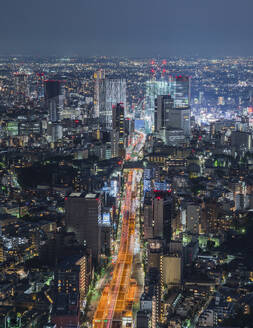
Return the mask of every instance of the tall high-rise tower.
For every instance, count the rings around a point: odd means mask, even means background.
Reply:
[[[190,108],[190,78],[187,76],[182,76],[180,75],[175,77],[170,76],[169,85],[170,83],[170,89],[171,95],[174,101],[174,108],[169,112],[168,123],[171,129],[175,129],[182,130],[185,137],[189,137],[191,133],[190,128],[190,117],[191,113]]]
[[[145,101],[145,128],[147,132],[151,132],[153,130],[154,126],[154,122],[155,100],[158,96],[163,95],[170,95],[170,89],[168,81],[162,80],[151,80],[146,82]]]
[[[53,123],[60,121],[60,117],[59,113],[62,108],[63,110],[64,97],[62,93],[61,82],[57,80],[46,80],[45,83],[45,87],[44,91],[46,107],[47,107],[49,115],[49,120]]]
[[[101,79],[99,83],[99,119],[100,125],[108,131],[112,131],[112,110],[113,106],[115,106],[119,103],[121,103],[125,109],[126,107],[126,79]]]
[[[172,97],[174,100],[174,107],[177,108],[186,108],[190,106],[190,78],[187,76],[178,75],[180,76],[170,76],[169,81],[170,89],[170,93]]]
[[[112,111],[112,130],[111,134],[112,152],[112,157],[124,157],[124,152],[125,132],[125,128],[124,109],[123,104],[119,103],[115,106],[113,106]]]
[[[153,234],[154,238],[162,238],[168,241],[170,240],[171,226],[172,204],[172,200],[170,196],[169,196],[164,192],[165,193],[161,192],[153,198]]]
[[[92,250],[92,255],[94,264],[98,264],[100,260],[101,248],[101,200],[99,194],[87,194],[86,196],[80,193],[72,193],[65,201],[66,217],[65,223],[68,232],[75,232],[77,240],[81,245],[85,245]]]
[[[98,118],[99,116],[99,111],[100,103],[102,100],[101,98],[102,94],[100,94],[100,87],[101,81],[105,79],[105,71],[103,70],[99,70],[94,73],[94,109],[92,117],[94,118]]]
[[[169,95],[159,95],[155,100],[155,107],[154,118],[155,128],[155,132],[159,132],[162,128],[168,128],[169,124],[169,113],[173,108],[174,102],[171,96]]]

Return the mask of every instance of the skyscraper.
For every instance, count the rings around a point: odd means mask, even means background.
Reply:
[[[112,131],[112,110],[113,106],[115,106],[119,103],[121,103],[125,109],[126,107],[126,79],[101,79],[99,82],[99,120],[101,127],[106,129],[108,131]]]
[[[163,121],[164,129],[168,128],[169,120],[168,116],[169,110],[172,106],[171,101],[174,100],[174,108],[183,110],[190,109],[190,78],[187,76],[170,76],[168,81],[165,80],[155,81],[154,80],[146,82],[145,109],[145,119],[146,129],[148,133],[154,129],[157,133],[162,126],[162,119]],[[179,129],[184,130],[185,135],[189,137],[190,125],[190,120],[184,124],[182,122],[180,123],[170,125],[169,128]],[[185,112],[181,112],[181,117],[183,118],[187,115]],[[163,118],[162,114],[166,112],[168,113]],[[172,99],[170,101],[169,95]],[[164,104],[167,102],[169,104]]]
[[[159,196],[158,196],[154,198],[153,203],[153,222],[154,220],[153,227],[153,233],[155,238],[159,237],[162,238],[164,237],[164,199]]]
[[[166,240],[164,241],[169,241],[171,237],[171,221],[173,209],[173,205],[172,198],[169,192],[156,190],[153,196],[146,195],[144,202],[144,240],[155,238],[160,238]]]
[[[124,106],[120,103],[119,102],[116,106],[113,106],[112,111],[112,130],[111,134],[112,152],[112,157],[124,157],[124,151],[125,131]]]
[[[45,83],[45,87],[44,91],[46,108],[47,108],[49,115],[49,120],[53,123],[58,122],[60,119],[60,112],[63,108],[64,97],[62,93],[61,82],[57,80],[46,80]]]
[[[155,100],[155,109],[154,118],[155,128],[155,132],[159,132],[162,128],[168,128],[169,126],[169,114],[170,112],[173,108],[174,102],[171,96],[169,95],[158,95],[156,99]]]
[[[102,92],[100,95],[100,86],[101,80],[104,80],[105,78],[105,71],[103,70],[99,70],[94,73],[94,109],[92,117],[94,118],[98,118],[99,117],[99,113],[100,103],[102,101],[101,96],[102,98]]]
[[[145,104],[145,127],[147,132],[151,132],[154,126],[154,119],[155,103],[155,99],[160,95],[170,95],[170,87],[168,81],[163,80],[159,81],[158,81],[151,80],[146,82]]]
[[[171,110],[167,111],[166,129],[177,130],[181,130],[184,137],[189,137],[191,133],[190,126],[190,117],[191,113],[190,108],[190,81],[189,77],[180,75],[175,77],[170,76],[169,80],[170,90],[170,94],[174,102],[174,106]],[[166,141],[171,136],[166,136],[166,133],[164,133]],[[171,132],[168,133],[171,134]]]
[[[151,197],[145,197],[144,202],[144,238],[145,240],[153,238],[153,208],[152,201]]]
[[[68,232],[75,232],[76,237],[78,242],[82,245],[86,246],[92,250],[92,254],[93,262],[95,265],[99,263],[101,250],[101,203],[100,194],[90,194],[84,195],[81,193],[72,193],[65,200],[66,217],[65,219],[66,227]]]
[[[190,78],[187,76],[178,75],[180,76],[170,76],[169,81],[169,85],[170,93],[172,97],[174,100],[174,107],[177,108],[186,108],[190,106]]]

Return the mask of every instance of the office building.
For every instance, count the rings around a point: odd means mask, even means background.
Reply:
[[[145,115],[146,131],[149,132],[153,131],[157,132],[163,129],[167,130],[172,129],[178,129],[183,130],[185,136],[190,136],[190,79],[188,76],[170,76],[168,81],[163,80],[159,81],[146,81],[145,108]],[[180,109],[182,111],[175,112],[176,109]],[[162,135],[165,135],[164,131]]]
[[[160,256],[162,255],[163,251],[163,241],[159,239],[150,239],[149,241],[148,239],[147,258],[147,266],[148,270],[147,271],[154,269],[155,269],[159,270],[160,266]]]
[[[68,258],[63,261],[57,266],[54,276],[54,299],[52,315],[51,321],[59,327],[78,327],[80,323],[80,310],[84,305],[84,300],[87,293],[85,281],[86,260],[85,256],[76,255]]]
[[[171,219],[173,208],[173,203],[171,198],[168,192],[160,191],[156,190],[155,194],[152,196],[147,194],[144,201],[144,219],[143,230],[144,236],[143,236],[145,240],[155,238],[160,238],[166,240],[164,241],[169,241],[171,237]]]
[[[125,124],[124,113],[124,109],[123,105],[119,103],[115,106],[113,106],[112,111],[112,131],[111,133],[112,157],[124,157],[125,155],[125,146],[124,148],[125,142]]]
[[[146,279],[147,286],[145,286],[145,288],[152,299],[151,318],[151,326],[152,328],[156,328],[158,323],[161,322],[162,312],[163,312],[161,298],[162,300],[162,291],[161,284],[160,269],[158,268],[151,268],[148,272]]]
[[[171,128],[167,129],[162,129],[160,132],[160,137],[162,141],[163,141],[165,145],[176,147],[183,147],[186,142],[186,137],[183,130],[182,129],[174,128]]]
[[[173,208],[172,199],[168,194],[167,192],[159,192],[159,191],[155,193],[155,197],[153,199],[153,238],[161,238],[167,241],[167,242],[170,240],[171,236],[171,220],[172,212]]]
[[[164,93],[163,96],[157,97],[156,101],[155,118],[155,131],[160,133],[160,137],[161,137],[165,144],[179,145],[184,142],[184,137],[189,137],[191,133],[190,124],[191,111],[190,110],[190,81],[189,77],[185,76],[175,76],[177,77],[170,76],[168,86],[168,93]]]
[[[112,123],[113,107],[120,103],[121,103],[124,109],[126,109],[126,79],[100,79],[99,82],[99,120],[101,127],[108,131],[112,131]]]
[[[188,77],[178,77],[176,78],[171,78],[169,91],[171,94],[158,95],[155,99],[154,122],[154,130],[163,141],[165,144],[179,146],[185,142],[185,137],[189,137],[191,133],[190,124],[190,116],[191,116],[189,104],[190,100],[189,85],[189,81]]]
[[[238,131],[232,131],[231,136],[231,146],[236,150],[243,150],[248,151],[252,149],[252,137],[251,133]]]
[[[47,133],[49,141],[54,143],[61,139],[62,139],[63,135],[63,131],[62,126],[58,123],[55,122],[55,123],[50,122],[48,125],[47,129]]]
[[[145,240],[153,238],[153,206],[151,197],[145,197],[144,202],[144,238]]]
[[[105,78],[105,71],[101,69],[94,73],[94,109],[92,115],[93,118],[97,118],[99,117],[99,113],[100,103],[102,101],[101,96],[102,96],[102,92],[100,92],[100,86],[101,80],[104,80]]]
[[[217,234],[223,233],[231,228],[233,219],[229,212],[227,213],[222,209],[220,204],[217,201],[213,200],[209,200],[205,202],[205,206],[203,210],[203,213],[201,222],[201,226],[202,232],[206,233]],[[242,206],[244,205],[244,201],[245,200],[241,199],[241,194],[239,194],[239,203],[239,205],[241,200],[242,204]],[[235,197],[235,202],[236,204],[236,199],[238,194],[236,194]]]
[[[155,122],[154,123],[155,117],[154,119],[155,105],[155,99],[160,95],[170,95],[170,89],[169,82],[164,80],[160,80],[156,81],[155,80],[151,80],[146,82],[145,101],[145,131],[149,133],[153,131]]]
[[[125,128],[126,142],[126,146],[129,146],[132,141],[133,141],[135,129],[135,119],[131,118],[125,118]]]
[[[174,101],[174,107],[177,108],[188,108],[190,105],[190,78],[187,76],[178,75],[180,76],[170,76],[169,79],[169,87],[170,93],[169,93],[172,97]]]
[[[158,196],[153,199],[153,233],[155,238],[156,238],[158,237],[163,238],[164,234],[164,217],[165,213],[164,208],[164,199],[159,196]]]
[[[66,213],[65,220],[66,228],[68,232],[73,232],[76,234],[76,238],[80,245],[84,245],[92,250],[92,254],[93,262],[95,265],[99,263],[100,259],[101,249],[101,209],[102,205],[101,201],[100,194],[90,194],[85,195],[81,193],[71,193],[65,200],[65,207]]]
[[[182,258],[181,256],[173,255],[162,255],[160,261],[161,259],[160,266],[161,279],[162,285],[172,286],[179,285],[180,285],[182,281]]]
[[[169,127],[173,130],[180,130],[182,131],[184,136],[189,137],[191,133],[190,124],[190,120],[191,112],[189,107],[185,108],[173,108],[173,109],[169,111],[168,120],[168,127]]]
[[[63,109],[64,101],[64,96],[62,90],[61,82],[57,80],[46,80],[45,83],[44,92],[45,100],[45,104],[48,111],[49,119],[50,122],[55,123],[59,121],[60,121],[60,113]]]
[[[173,109],[174,103],[173,98],[169,95],[158,95],[156,99],[155,100],[155,110],[154,114],[155,132],[160,132],[161,129],[164,129],[169,128],[169,124],[171,123],[169,120],[169,114],[172,109]]]

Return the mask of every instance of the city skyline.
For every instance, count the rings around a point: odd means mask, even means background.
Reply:
[[[2,4],[0,15],[0,315],[0,328],[198,328],[253,327],[253,89],[252,0],[152,0],[75,0],[31,1],[10,0]]]
[[[252,213],[253,207],[253,84],[252,75],[253,59],[227,57],[222,59],[140,59],[97,57],[90,58],[14,57],[1,57],[0,94],[1,121],[0,126],[0,270],[0,325],[9,328],[26,328],[32,325],[39,328],[148,328],[157,328],[164,323],[169,328],[217,328],[235,321],[238,328],[242,319],[247,324],[253,322],[253,304],[251,300],[253,273],[251,240],[253,235]]]

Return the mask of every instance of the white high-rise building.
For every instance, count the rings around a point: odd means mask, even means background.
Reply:
[[[97,118],[99,117],[99,113],[100,101],[101,101],[100,96],[100,84],[101,80],[105,79],[105,71],[103,70],[98,70],[98,71],[94,73],[94,84],[95,82],[94,89],[94,105],[93,118]]]
[[[113,107],[119,103],[126,109],[126,79],[101,79],[99,82],[99,117],[100,125],[107,130],[110,131],[112,130],[112,111]]]
[[[190,79],[188,76],[184,76],[178,75],[180,76],[170,76],[169,80],[169,84],[170,94],[172,97],[174,101],[174,107],[177,108],[188,108],[190,105]]]
[[[159,96],[166,95],[170,95],[170,87],[168,81],[162,80],[151,80],[146,82],[145,104],[145,121],[146,129],[149,133],[150,132],[154,129],[155,121],[154,115],[155,109],[155,99]]]

